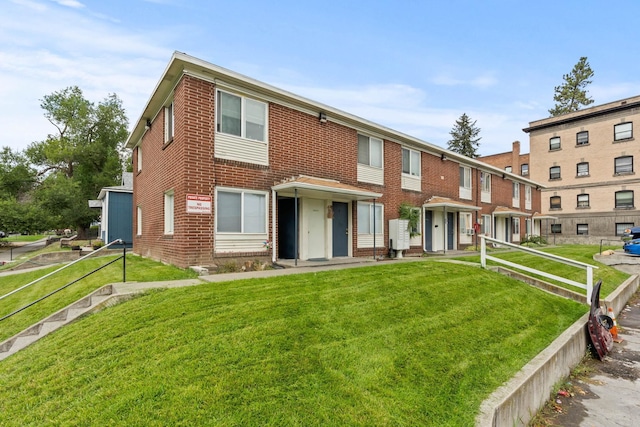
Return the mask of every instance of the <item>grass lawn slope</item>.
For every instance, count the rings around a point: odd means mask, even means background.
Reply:
[[[587,306],[564,300],[494,273],[471,266],[432,262],[410,262],[280,277],[220,283],[151,292],[77,321],[0,363],[0,426],[82,425],[197,426],[298,426],[389,425],[472,426],[481,401],[508,379],[587,310]]]

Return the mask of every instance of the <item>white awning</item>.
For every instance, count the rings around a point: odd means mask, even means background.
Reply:
[[[442,210],[463,212],[470,211],[480,211],[481,207],[476,206],[464,203],[465,202],[456,201],[450,198],[434,196],[432,197],[423,204],[423,207],[432,210]]]
[[[299,196],[324,199],[328,198],[337,197],[352,200],[367,200],[376,199],[382,196],[382,194],[346,184],[341,183],[338,181],[301,175],[273,186],[272,190],[276,191],[279,195],[290,196],[294,196],[296,189]]]

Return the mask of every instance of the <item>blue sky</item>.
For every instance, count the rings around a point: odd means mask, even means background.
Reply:
[[[136,121],[175,49],[444,147],[457,117],[466,112],[481,127],[480,155],[510,151],[513,140],[521,140],[523,153],[528,151],[528,135],[521,131],[531,121],[545,118],[553,104],[553,91],[581,56],[587,56],[595,75],[588,91],[597,105],[640,94],[640,60],[637,44],[639,34],[633,17],[640,16],[640,2],[633,0],[613,1],[577,0],[551,1],[483,0],[296,1],[96,0],[0,0],[0,126],[3,131],[0,145],[22,150],[31,142],[44,139],[55,130],[44,118],[40,103],[43,96],[72,85],[80,86],[89,100],[97,102],[114,92],[122,99],[131,122]]]

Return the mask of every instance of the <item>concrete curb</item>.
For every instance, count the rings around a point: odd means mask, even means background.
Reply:
[[[526,365],[509,381],[501,386],[482,403],[475,425],[479,427],[499,427],[526,426],[548,399],[555,384],[569,375],[571,369],[578,364],[586,352],[590,341],[587,332],[587,325],[589,314],[583,316]],[[640,279],[639,275],[633,275],[604,300],[605,306],[612,307],[616,316],[639,287]]]

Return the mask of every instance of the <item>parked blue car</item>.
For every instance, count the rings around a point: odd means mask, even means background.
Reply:
[[[624,252],[630,254],[636,255],[640,255],[640,227],[633,227],[624,231],[622,238],[624,242],[623,247]]]

